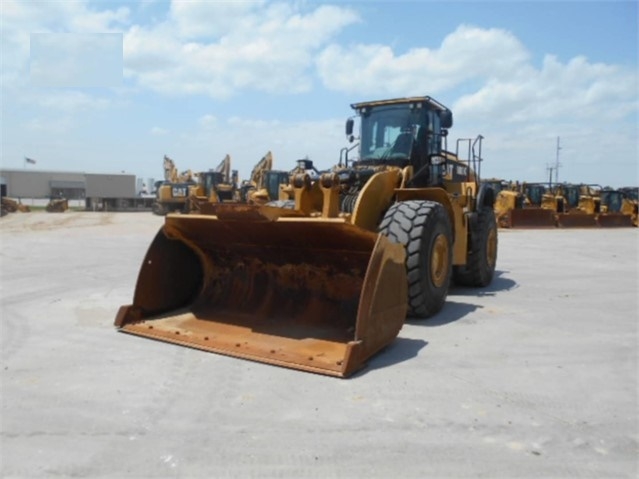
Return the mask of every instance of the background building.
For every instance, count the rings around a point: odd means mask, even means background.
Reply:
[[[136,196],[136,176],[129,174],[100,174],[77,172],[45,171],[35,170],[18,170],[0,169],[0,175],[6,184],[6,196],[13,198],[42,198],[63,197],[69,199],[98,198],[130,198]]]

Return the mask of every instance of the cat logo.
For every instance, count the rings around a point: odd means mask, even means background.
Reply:
[[[175,197],[186,197],[187,195],[187,187],[185,186],[173,186],[172,189],[172,196]]]

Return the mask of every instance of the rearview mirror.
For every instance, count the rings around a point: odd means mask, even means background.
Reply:
[[[348,118],[346,122],[345,128],[346,136],[351,136],[353,132],[354,121],[353,118]]]
[[[447,129],[452,127],[453,123],[452,112],[447,109],[440,112],[440,117],[441,127]]]

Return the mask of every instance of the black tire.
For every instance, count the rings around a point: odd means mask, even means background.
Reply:
[[[471,221],[468,254],[468,260],[466,266],[456,266],[453,271],[453,278],[455,283],[461,286],[480,287],[484,287],[491,283],[493,278],[496,264],[497,252],[497,225],[493,209],[485,208],[476,213],[475,221]]]
[[[275,207],[287,209],[295,209],[295,202],[296,201],[288,199],[290,200],[277,200],[266,203],[266,206],[270,206]]]
[[[408,317],[419,318],[427,318],[438,312],[443,306],[447,296],[452,270],[452,228],[449,216],[444,206],[437,202],[412,200],[393,204],[386,213],[378,230],[392,241],[405,246],[407,255],[406,260],[408,287]]]
[[[159,203],[155,202],[152,206],[152,212],[157,215],[163,216],[167,214],[167,210]]]

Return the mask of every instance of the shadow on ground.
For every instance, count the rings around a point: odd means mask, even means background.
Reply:
[[[406,322],[410,324],[429,327],[441,326],[454,322],[467,316],[483,306],[468,302],[469,297],[477,297],[494,296],[499,293],[509,291],[518,287],[518,283],[504,276],[509,271],[496,271],[490,286],[479,288],[451,286],[447,299],[441,311],[429,318],[408,318]],[[464,296],[465,302],[455,300]]]
[[[405,321],[409,324],[419,326],[432,327],[445,325],[461,319],[473,312],[482,307],[475,304],[452,301],[448,299],[441,310],[435,315],[429,318],[409,318]]]
[[[492,282],[488,286],[476,288],[474,287],[467,287],[457,286],[453,284],[449,290],[449,296],[455,296],[459,295],[470,296],[494,296],[496,293],[508,291],[515,289],[519,286],[517,282],[509,278],[503,277],[509,273],[509,271],[495,271]]]
[[[419,339],[414,339],[398,337],[389,345],[368,361],[367,366],[362,370],[355,374],[353,378],[361,377],[371,371],[391,366],[416,357],[419,351],[426,346],[429,342]]]

